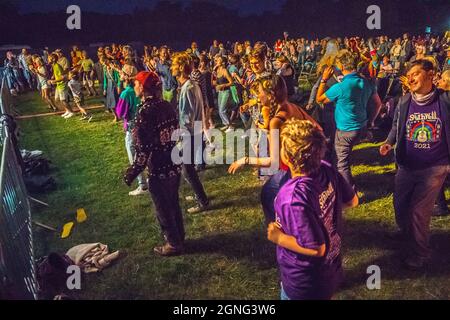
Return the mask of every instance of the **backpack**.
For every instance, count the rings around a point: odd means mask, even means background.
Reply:
[[[75,264],[68,256],[52,252],[47,256],[43,257],[37,261],[37,280],[39,288],[39,292],[38,294],[40,299],[52,299],[56,296],[64,293],[68,289],[66,282],[69,275],[66,272],[68,267]]]

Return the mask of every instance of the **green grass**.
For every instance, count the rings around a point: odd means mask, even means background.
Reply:
[[[53,251],[63,252],[80,243],[99,242],[107,244],[113,250],[121,250],[121,257],[115,264],[97,274],[84,275],[79,297],[86,299],[278,299],[279,288],[274,248],[266,239],[259,199],[260,186],[248,168],[232,176],[226,173],[227,166],[211,167],[200,176],[213,205],[211,211],[194,215],[184,214],[187,234],[187,254],[179,257],[161,258],[152,254],[152,248],[162,241],[151,200],[147,197],[132,198],[127,195],[130,190],[122,181],[122,174],[128,165],[124,144],[124,133],[120,124],[112,124],[112,117],[101,110],[94,111],[94,120],[90,123],[81,122],[78,117],[67,120],[57,116],[35,118],[18,121],[21,131],[21,147],[30,150],[41,149],[54,165],[53,175],[59,185],[56,191],[35,196],[49,204],[50,208],[33,205],[33,219],[60,229],[67,221],[74,221],[77,208],[85,208],[89,219],[81,224],[76,224],[70,237],[62,240],[58,234],[34,227],[36,256],[41,256]],[[378,144],[364,143],[355,148],[353,173],[362,193],[361,206],[345,212],[344,253],[346,281],[336,295],[336,299],[450,299],[450,229],[449,218],[434,218],[432,224],[435,253],[431,267],[424,273],[407,272],[402,269],[398,258],[400,253],[394,244],[384,238],[387,233],[395,230],[392,202],[394,164],[388,159],[381,159],[377,154]],[[33,113],[46,108],[36,94],[30,93],[19,97],[19,113]],[[366,287],[367,267],[373,264],[380,265],[382,279],[381,290],[370,291]],[[189,188],[184,182],[180,191],[182,200],[189,193]],[[181,200],[183,211],[190,205]]]

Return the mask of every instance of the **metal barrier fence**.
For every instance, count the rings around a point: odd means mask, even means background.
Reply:
[[[1,82],[0,103],[1,116],[0,120],[1,156],[0,179],[0,192],[2,203],[0,210],[0,299],[37,299],[37,285],[33,249],[33,244],[31,224],[31,212],[29,200],[22,176],[22,170],[17,157],[17,147],[14,130],[14,122],[9,115],[12,109],[12,100],[4,77]]]
[[[1,84],[0,91],[0,106],[1,114],[4,114],[13,115],[13,108],[12,97],[9,91],[9,88],[7,84],[6,76],[0,76],[0,86]]]

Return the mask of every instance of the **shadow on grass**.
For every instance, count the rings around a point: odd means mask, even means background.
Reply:
[[[185,249],[186,247],[186,254],[220,254],[232,259],[236,259],[240,260],[245,259],[256,265],[260,269],[267,269],[276,267],[276,247],[266,239],[263,227],[253,230],[234,232],[230,232],[213,235],[197,239],[186,240]]]
[[[356,185],[359,190],[363,192],[363,195],[360,200],[360,203],[369,203],[380,199],[394,192],[394,172],[389,172],[383,173],[365,173],[357,175],[354,178]]]
[[[357,149],[352,151],[351,160],[352,165],[354,166],[358,165],[385,166],[393,163],[394,159],[393,152],[386,156],[381,156],[379,152],[379,146],[372,146],[374,147],[369,147],[361,149]]]
[[[391,280],[397,280],[416,279],[421,278],[425,275],[430,278],[450,275],[450,241],[450,232],[437,231],[431,233],[431,246],[433,250],[433,256],[429,265],[422,271],[414,271],[406,269],[402,263],[406,251],[404,243],[390,239],[389,235],[394,231],[386,225],[378,223],[375,221],[357,221],[351,220],[346,222],[344,237],[344,247],[347,253],[344,252],[344,260],[348,255],[349,251],[353,251],[366,250],[371,253],[374,249],[382,250],[384,254],[371,260],[360,263],[353,267],[346,269],[344,282],[340,290],[348,290],[365,284],[369,275],[367,273],[367,267],[371,265],[376,265],[380,267],[382,275],[382,279]]]

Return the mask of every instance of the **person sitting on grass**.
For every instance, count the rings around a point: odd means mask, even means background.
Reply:
[[[92,115],[88,113],[87,112],[84,108],[84,96],[82,90],[82,85],[79,80],[78,77],[78,73],[74,71],[70,71],[68,76],[69,80],[68,85],[69,89],[70,89],[74,99],[74,101],[81,113],[81,117],[80,120],[87,120],[89,123],[92,119]]]
[[[331,164],[322,160],[326,150],[326,139],[322,131],[310,121],[293,119],[287,121],[281,131],[281,158],[288,166],[292,176],[280,190],[275,200],[276,221],[269,224],[267,231],[268,240],[277,244],[277,258],[281,279],[281,300],[327,300],[331,298],[342,280],[341,237],[341,224],[342,209],[348,207],[354,207],[358,205],[358,199],[352,187],[337,171]]]

